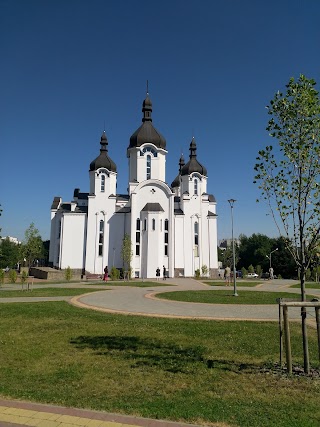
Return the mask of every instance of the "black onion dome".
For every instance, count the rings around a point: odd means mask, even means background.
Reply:
[[[197,149],[196,144],[194,137],[193,136],[190,146],[189,151],[190,149],[190,155],[189,157],[190,159],[188,163],[182,167],[181,171],[181,175],[189,175],[195,172],[199,173],[200,175],[207,176],[207,169],[202,165],[198,162],[196,152]]]
[[[185,162],[183,154],[181,154],[181,156],[179,160],[179,173],[172,183],[171,186],[173,188],[179,187],[180,185],[180,179],[182,167],[185,165]]]
[[[109,171],[116,172],[117,170],[116,164],[114,163],[108,155],[108,148],[107,150],[108,142],[107,137],[105,131],[104,131],[101,137],[101,141],[100,142],[101,146],[100,151],[100,155],[94,160],[90,163],[90,171],[92,171],[96,170],[100,168],[105,168],[109,170]]]
[[[142,108],[143,116],[142,120],[142,124],[134,133],[130,138],[129,148],[138,147],[146,143],[150,143],[154,144],[158,148],[166,149],[166,141],[164,137],[155,129],[152,123],[152,119],[151,115],[152,111],[152,103],[150,99],[148,93],[146,98],[143,102]]]

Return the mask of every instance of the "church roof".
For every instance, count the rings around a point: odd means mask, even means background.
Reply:
[[[216,200],[214,196],[215,195],[209,194],[208,199],[209,202],[216,202]]]
[[[147,92],[146,98],[143,102],[142,111],[143,113],[142,124],[133,134],[130,138],[129,148],[138,147],[146,143],[150,143],[154,144],[158,148],[166,149],[166,141],[164,137],[155,129],[152,123],[152,119],[151,115],[152,111],[152,103]]]
[[[108,155],[108,148],[107,150],[108,142],[107,137],[105,131],[103,131],[103,133],[101,137],[100,145],[101,145],[100,151],[100,155],[94,160],[90,163],[90,171],[92,171],[96,170],[100,168],[105,168],[109,170],[116,173],[117,169],[116,165]]]
[[[179,161],[179,173],[172,183],[171,182],[171,187],[174,188],[179,187],[180,185],[180,177],[182,168],[185,164],[185,162],[183,154],[181,154]]]
[[[189,157],[190,159],[187,164],[183,166],[181,171],[181,175],[189,175],[195,172],[196,172],[203,176],[207,176],[207,170],[199,161],[198,163],[196,152],[197,149],[196,144],[194,137],[193,136],[190,146],[189,151],[190,149],[190,153]]]
[[[142,210],[142,211],[155,212],[160,212],[164,211],[160,204],[158,203],[147,203]]]

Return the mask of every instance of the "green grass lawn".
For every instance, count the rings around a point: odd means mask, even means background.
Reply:
[[[276,304],[276,298],[296,298],[298,301],[301,295],[292,293],[280,292],[248,291],[238,290],[238,297],[233,297],[233,288],[229,288],[225,290],[210,290],[188,291],[176,291],[157,294],[157,298],[160,298],[170,300],[188,302],[204,303],[219,304]]]
[[[229,322],[156,318],[107,314],[77,308],[64,302],[45,303],[2,304],[0,328],[0,396],[5,397],[129,414],[158,419],[165,419],[210,425],[248,427],[318,427],[320,416],[320,384],[318,379],[280,375],[263,369],[278,361],[278,325],[274,322]],[[294,364],[302,362],[300,325],[291,323],[291,340]],[[316,330],[309,329],[309,344],[311,364],[319,369]]]
[[[320,283],[310,282],[306,282],[305,287],[308,289],[320,289]],[[293,285],[292,284],[291,288],[300,288],[300,283],[297,284]]]
[[[259,281],[238,281],[237,279],[236,285],[242,287],[240,286],[249,287],[254,287],[263,282]],[[204,281],[203,283],[207,284],[211,286],[226,286],[226,285],[225,281]],[[232,286],[233,288],[233,282],[231,282],[229,287]]]
[[[91,292],[100,291],[104,289],[84,288],[35,288],[31,291],[13,290],[0,290],[0,298],[28,297],[45,297],[66,296],[74,296],[83,294]]]

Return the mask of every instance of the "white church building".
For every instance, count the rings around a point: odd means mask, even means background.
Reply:
[[[155,278],[157,268],[166,268],[169,277],[193,277],[196,270],[206,266],[210,277],[218,276],[216,199],[207,193],[207,170],[197,159],[197,147],[193,137],[189,149],[189,159],[186,164],[182,155],[179,161],[179,173],[170,186],[166,182],[166,157],[168,153],[166,140],[155,128],[152,123],[152,104],[148,93],[142,107],[142,124],[131,136],[127,151],[129,173],[128,194],[117,194],[117,167],[108,154],[108,140],[105,132],[101,135],[100,152],[97,158],[90,163],[89,172],[90,192],[81,192],[78,188],[74,190],[73,201],[64,203],[60,197],[54,197],[51,209],[51,227],[49,261],[52,266],[59,269],[71,268],[81,270],[85,274],[103,274],[104,267],[108,265],[109,273],[113,266],[120,269],[124,267],[121,254],[123,239],[126,234],[130,236],[132,245],[132,278]]]

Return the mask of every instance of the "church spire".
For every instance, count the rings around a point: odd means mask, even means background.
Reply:
[[[147,86],[146,97],[144,101],[143,102],[142,110],[143,114],[142,122],[146,122],[147,121],[152,122],[152,116],[151,118],[152,108],[152,103],[149,97],[149,90],[148,79],[147,81]]]

